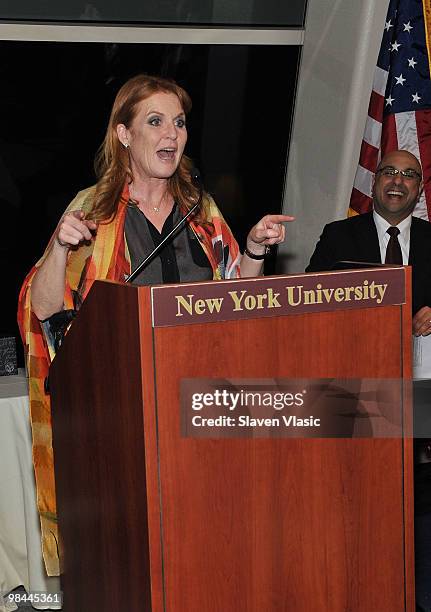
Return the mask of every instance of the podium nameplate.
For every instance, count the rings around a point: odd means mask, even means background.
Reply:
[[[214,322],[272,316],[280,316],[346,309],[370,308],[379,306],[398,305],[405,303],[405,271],[404,267],[388,268],[379,267],[362,270],[339,271],[325,273],[255,278],[203,283],[185,283],[174,285],[154,286],[151,290],[153,327],[157,327]]]

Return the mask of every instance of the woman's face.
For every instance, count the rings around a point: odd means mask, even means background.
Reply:
[[[128,144],[131,158],[132,171],[143,179],[150,179],[154,178],[165,179],[173,175],[181,159],[187,139],[187,133],[185,121],[185,115],[178,98],[175,94],[159,92],[142,101],[138,106],[138,111],[129,128],[120,123],[117,127],[117,134],[122,144]]]

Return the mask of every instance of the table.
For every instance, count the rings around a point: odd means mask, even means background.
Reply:
[[[55,593],[61,591],[59,577],[47,577],[42,559],[40,527],[39,518],[36,507],[36,497],[32,458],[27,381],[22,369],[17,376],[0,376],[0,612],[8,612],[17,608],[2,598],[1,593],[6,593],[21,585],[28,591],[34,592]],[[61,609],[53,606],[35,605],[35,609]]]

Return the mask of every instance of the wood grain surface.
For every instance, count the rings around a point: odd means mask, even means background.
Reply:
[[[178,399],[181,378],[226,376],[228,371],[232,378],[275,377],[400,377],[402,370],[400,307],[345,312],[225,323],[214,326],[157,329],[155,335],[159,454],[163,524],[163,553],[167,610],[309,612],[336,611],[405,610],[404,572],[405,568],[404,531],[406,527],[403,480],[405,466],[402,439],[334,440],[313,440],[271,439],[197,440],[181,438],[179,431]]]
[[[96,283],[51,370],[58,504],[65,551],[64,595],[66,612],[90,608],[111,612],[125,608],[138,612],[327,612],[413,611],[412,526],[413,522],[411,442],[398,439],[228,439],[198,440],[180,436],[180,383],[182,378],[290,378],[367,377],[397,378],[410,374],[409,347],[401,340],[410,322],[406,307],[399,306],[151,329],[149,289]],[[404,394],[406,412],[411,408],[407,387]]]
[[[78,319],[71,329],[50,371],[53,408],[53,428],[59,527],[63,538],[65,571],[62,580],[65,612],[77,612],[86,608],[103,612],[118,611],[127,607],[131,610],[151,610],[151,603],[144,439],[139,324],[136,288],[98,282],[97,292],[92,291],[83,306]]]

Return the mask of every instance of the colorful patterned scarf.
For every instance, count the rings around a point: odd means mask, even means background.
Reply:
[[[26,277],[19,296],[18,321],[23,342],[25,346],[29,381],[29,395],[33,440],[33,457],[37,494],[37,503],[41,521],[42,547],[46,569],[49,576],[60,575],[60,560],[56,508],[51,422],[50,399],[44,388],[45,380],[48,376],[50,364],[55,354],[54,349],[43,332],[41,324],[31,309],[31,284],[38,267],[43,263],[53,244],[55,232],[43,256]],[[64,310],[78,307],[86,297],[95,279],[107,279],[121,282],[130,271],[130,260],[124,234],[124,223],[129,196],[127,185],[122,194],[114,220],[108,223],[99,223],[96,236],[90,244],[85,244],[70,252],[66,272],[66,284],[64,300]],[[210,225],[203,227],[189,222],[207,256],[213,270],[213,280],[239,277],[239,266],[241,258],[237,243],[212,198],[206,195],[203,202]],[[79,193],[69,206],[66,212],[82,210],[87,213],[91,210],[95,192],[94,186]]]

